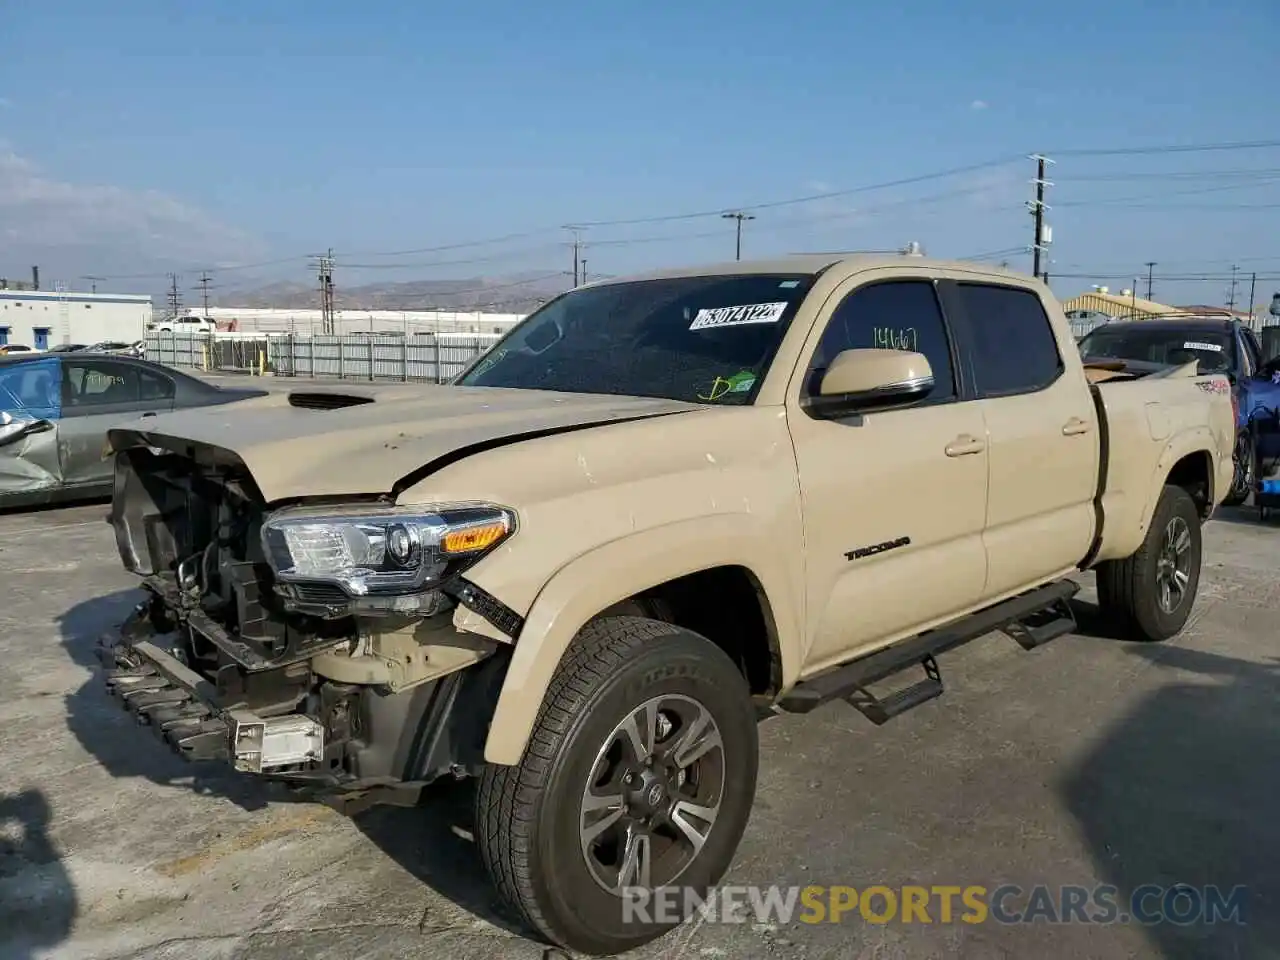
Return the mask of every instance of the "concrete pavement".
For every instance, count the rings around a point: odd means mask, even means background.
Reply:
[[[635,955],[646,958],[796,958],[1280,957],[1280,667],[1280,528],[1258,525],[1251,512],[1225,511],[1207,528],[1206,567],[1194,620],[1184,635],[1165,645],[1134,645],[1081,631],[1028,654],[997,634],[941,658],[948,694],[878,729],[843,704],[764,722],[757,807],[727,883],[820,885],[1115,885],[1123,898],[1143,884],[1248,885],[1246,926],[952,923],[870,924],[853,912],[841,924],[690,923]],[[540,958],[547,954],[499,911],[470,841],[468,789],[455,785],[435,791],[424,810],[372,810],[353,822],[322,807],[285,803],[251,780],[194,770],[167,752],[106,696],[93,670],[93,638],[123,616],[135,595],[98,506],[0,515],[0,890],[0,958],[393,958]]]

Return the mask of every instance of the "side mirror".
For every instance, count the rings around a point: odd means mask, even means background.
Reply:
[[[832,418],[858,412],[904,406],[924,398],[932,391],[935,382],[928,359],[922,353],[885,349],[851,349],[839,353],[832,361],[822,378],[817,395],[807,398],[804,406],[811,415],[822,418]]]
[[[0,412],[0,445],[8,444],[29,435],[44,432],[53,428],[53,423],[48,420],[17,417],[6,412]]]

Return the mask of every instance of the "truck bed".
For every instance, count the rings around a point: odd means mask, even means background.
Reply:
[[[1157,478],[1166,475],[1185,457],[1197,457],[1215,491],[1221,492],[1231,485],[1235,428],[1229,381],[1221,374],[1199,375],[1194,362],[1176,368],[1129,364],[1120,370],[1109,364],[1086,366],[1102,429],[1102,455],[1099,481],[1100,541],[1092,558],[1094,562],[1127,557],[1139,547],[1161,486]],[[1215,457],[1190,452],[1195,445],[1206,444],[1219,454]],[[1210,510],[1216,498],[1206,490],[1204,500]]]

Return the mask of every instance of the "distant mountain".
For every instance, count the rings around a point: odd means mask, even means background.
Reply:
[[[345,287],[335,283],[335,306],[340,309],[489,311],[519,313],[527,312],[573,285],[568,277],[541,274],[379,283]],[[317,309],[320,305],[320,294],[317,286],[290,282],[277,282],[263,286],[239,290],[221,291],[217,299],[218,306],[271,307],[290,309]]]

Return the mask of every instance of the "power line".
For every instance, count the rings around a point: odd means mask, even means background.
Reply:
[[[840,190],[778,200],[736,205],[729,209],[740,211],[756,211],[831,199],[936,180],[1008,165],[1017,158],[1003,157],[996,159],[916,176]],[[647,217],[607,220],[577,221],[583,227],[618,226],[715,217],[721,216],[727,208],[721,208]]]
[[[1280,168],[1258,168],[1251,169],[1153,172],[1126,172],[1102,174],[1072,174],[1071,179],[1072,183],[1083,182],[1108,182],[1152,180],[1246,179],[1255,178],[1268,178],[1280,176]]]
[[[1259,186],[1269,186],[1280,182],[1280,174],[1276,178],[1270,180],[1253,183],[1236,183],[1190,189],[1122,197],[1098,198],[1090,200],[1063,201],[1058,205],[1068,207],[1122,205],[1132,201],[1158,200],[1168,197],[1193,196],[1253,188]]]
[[[1009,165],[1016,158],[1002,157],[980,162],[918,175],[838,190],[735,206],[734,210],[743,213],[805,204],[933,181]],[[547,235],[556,228],[540,228],[476,240],[393,251],[363,251],[352,255],[369,259],[403,256],[484,246]],[[577,227],[624,226],[698,219],[722,216],[726,208],[718,208],[646,217],[577,221]],[[199,265],[191,269],[227,271],[254,269],[308,261],[316,258],[303,255],[245,264],[215,265]],[[111,280],[134,280],[155,279],[169,274],[151,273],[114,275]]]
[[[1190,144],[1174,144],[1109,148],[1079,148],[1050,151],[1058,156],[1070,157],[1126,156],[1181,153],[1233,151],[1280,148],[1280,140],[1261,140]]]

